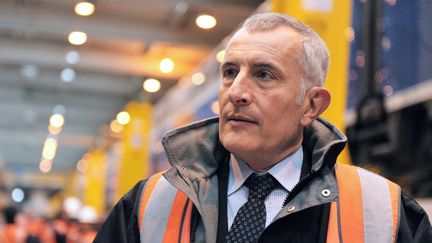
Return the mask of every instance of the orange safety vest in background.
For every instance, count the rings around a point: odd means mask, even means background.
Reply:
[[[331,204],[329,221],[327,233],[327,242],[332,243],[352,242],[367,243],[394,243],[398,232],[400,205],[400,190],[399,186],[378,175],[357,167],[343,164],[337,164],[336,170],[339,192],[339,199]],[[139,214],[139,225],[141,242],[156,243],[161,242],[165,243],[178,242],[185,243],[190,241],[190,231],[192,208],[192,203],[183,192],[179,191],[163,177],[161,172],[149,178],[144,188],[141,196]]]
[[[0,228],[0,242],[3,243],[24,243],[26,238],[26,233],[25,231],[14,224],[9,224]]]

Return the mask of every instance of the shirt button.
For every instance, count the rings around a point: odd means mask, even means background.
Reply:
[[[295,206],[289,206],[287,209],[288,212],[293,212],[295,210]]]
[[[323,191],[322,189],[321,195],[324,197],[329,197],[331,195],[331,191],[328,189],[324,189]]]

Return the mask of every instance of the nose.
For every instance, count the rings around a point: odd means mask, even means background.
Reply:
[[[240,73],[239,73],[234,80],[229,88],[228,93],[228,98],[231,103],[238,106],[242,106],[250,104],[251,100],[251,90],[250,84],[248,78]]]

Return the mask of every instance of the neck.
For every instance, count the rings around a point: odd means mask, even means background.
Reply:
[[[253,171],[258,173],[262,173],[267,171],[287,157],[291,155],[296,152],[299,148],[301,144],[299,144],[299,145],[286,151],[278,156],[266,156],[266,154],[262,153],[261,156],[247,159],[243,159],[241,156],[239,157],[235,155],[238,158],[246,163]],[[269,159],[272,158],[274,159]]]
[[[268,170],[278,163],[280,162],[278,160],[278,162],[271,164],[258,164],[260,165],[253,164],[246,162],[245,162],[254,172],[261,173],[268,171]]]

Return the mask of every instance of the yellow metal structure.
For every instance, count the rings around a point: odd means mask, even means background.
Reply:
[[[272,12],[276,12],[285,13],[298,19],[310,26],[321,36],[328,46],[330,54],[330,65],[325,87],[331,91],[332,99],[330,106],[322,116],[336,125],[340,130],[345,131],[344,117],[345,113],[347,96],[348,82],[349,52],[349,38],[351,38],[351,23],[352,1],[338,0],[270,0]],[[338,159],[340,163],[350,163],[350,159],[347,147]]]
[[[100,149],[96,149],[87,153],[84,159],[86,160],[87,168],[84,173],[84,178],[85,184],[83,192],[83,203],[84,205],[93,207],[99,215],[103,215],[105,208],[104,200],[105,188],[106,154],[104,150]]]
[[[139,181],[147,177],[149,169],[149,159],[150,155],[149,148],[149,141],[151,126],[151,122],[152,106],[147,103],[130,102],[126,107],[125,111],[129,113],[131,118],[129,123],[127,124],[122,132],[120,141],[121,145],[121,152],[118,176],[118,183],[116,195],[118,199],[128,191]]]

